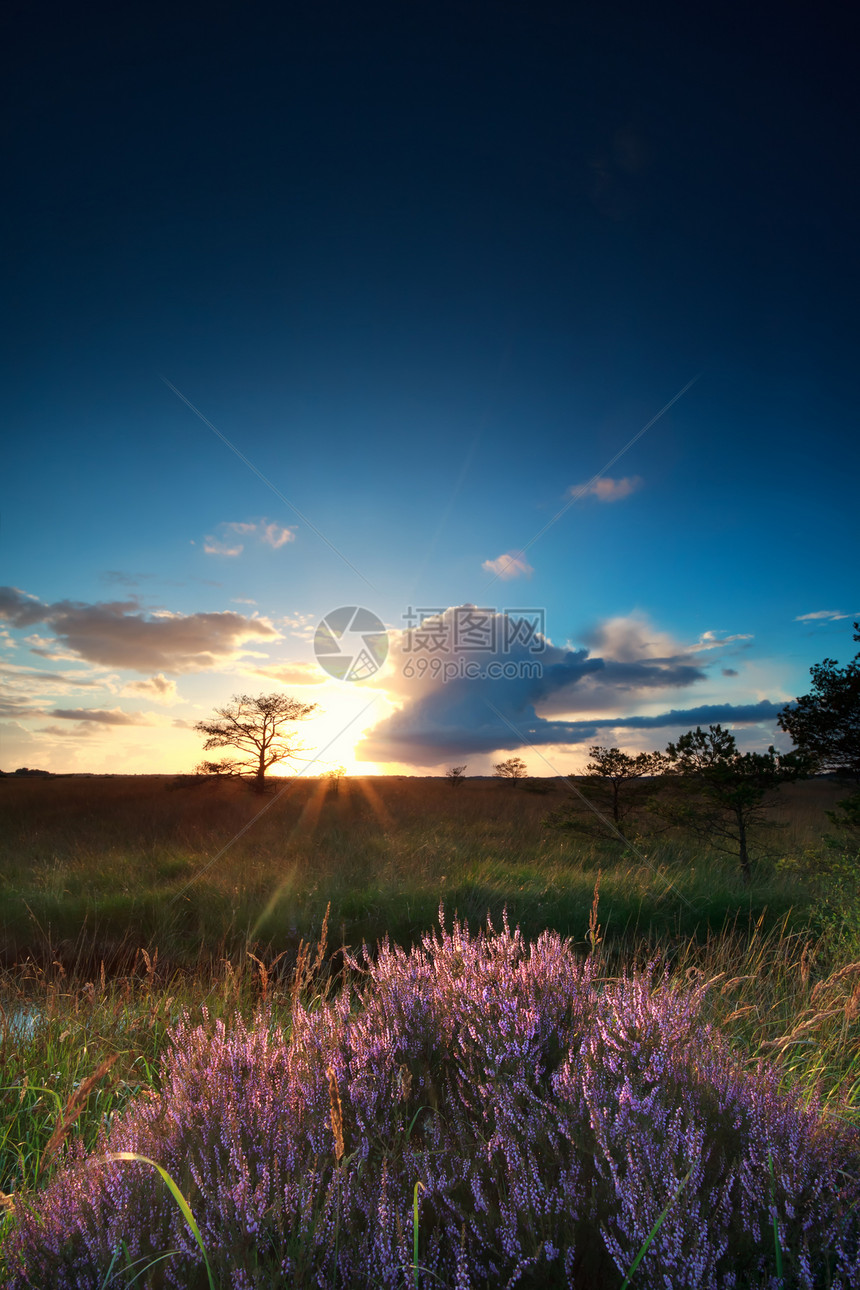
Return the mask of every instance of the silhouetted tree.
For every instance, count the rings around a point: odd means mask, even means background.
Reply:
[[[719,849],[738,855],[744,882],[751,882],[750,832],[753,827],[762,825],[764,813],[774,804],[774,791],[784,784],[809,774],[810,762],[798,753],[780,754],[771,746],[766,753],[739,753],[733,734],[716,724],[703,731],[700,727],[681,736],[677,743],[669,743],[666,750],[668,786],[676,790],[660,797],[657,808],[673,823],[689,829]]]
[[[840,669],[835,660],[827,658],[809,670],[813,680],[812,691],[784,709],[777,718],[780,728],[789,734],[797,749],[812,760],[817,770],[841,772],[860,782],[860,651],[852,661]],[[860,623],[854,622],[854,642],[860,642]]]
[[[343,765],[339,765],[326,772],[325,778],[330,782],[335,796],[339,795],[340,782],[346,775],[346,769]]]
[[[466,764],[452,767],[446,771],[446,777],[452,787],[456,787],[465,782],[465,776]]]
[[[494,765],[494,773],[495,777],[509,780],[515,783],[517,781],[527,777],[527,768],[525,763],[520,757],[514,757]]]
[[[847,797],[839,800],[836,804],[837,810],[825,812],[831,821],[840,830],[843,836],[843,841],[849,845],[856,845],[860,840],[860,791],[851,794]],[[836,838],[835,842],[838,846],[840,839]]]
[[[641,808],[658,787],[658,777],[665,768],[665,759],[660,752],[642,752],[633,756],[617,748],[593,746],[588,750],[592,761],[587,764],[584,775],[569,778],[581,788],[585,800],[574,798],[564,807],[551,813],[545,822],[549,827],[569,829],[592,835],[616,836],[622,825],[635,812]],[[611,821],[615,828],[608,827],[601,817]]]
[[[306,718],[318,709],[317,704],[304,704],[290,697],[278,693],[253,697],[246,694],[233,696],[229,704],[216,710],[217,719],[197,722],[193,729],[207,736],[204,750],[232,747],[241,755],[218,762],[203,761],[198,768],[198,773],[213,776],[249,779],[258,793],[264,792],[266,774],[273,765],[296,758],[304,749],[292,742],[284,728],[289,724]]]

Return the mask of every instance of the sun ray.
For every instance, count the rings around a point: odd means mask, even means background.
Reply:
[[[322,806],[328,791],[328,784],[322,778],[314,784],[312,793],[303,807],[299,816],[286,838],[284,844],[285,851],[296,842],[308,842],[315,832]],[[297,865],[293,863],[284,879],[278,884],[249,932],[249,940],[253,941],[278,904],[294,885]]]
[[[366,777],[356,777],[353,781],[357,788],[362,792],[375,816],[382,826],[387,829],[394,826],[393,818],[374,787]]]

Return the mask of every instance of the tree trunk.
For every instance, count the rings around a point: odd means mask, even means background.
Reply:
[[[741,811],[739,809],[736,813],[738,827],[739,849],[740,861],[744,884],[748,886],[751,882],[751,868],[747,846],[746,825]]]

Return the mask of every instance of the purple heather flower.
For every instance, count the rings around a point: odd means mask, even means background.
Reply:
[[[201,1285],[203,1256],[158,1172],[143,1163],[105,1162],[110,1152],[137,1152],[161,1163],[188,1198],[218,1285],[246,1290],[282,1287],[427,1288],[618,1286],[661,1214],[667,1211],[634,1277],[641,1290],[775,1285],[773,1223],[777,1224],[786,1285],[845,1290],[860,1283],[860,1142],[856,1131],[782,1091],[774,1070],[743,1067],[721,1034],[702,1019],[702,988],[677,987],[649,971],[602,983],[556,934],[546,933],[530,945],[507,927],[474,937],[457,923],[427,936],[410,953],[388,945],[352,961],[354,983],[335,1000],[310,1008],[295,1004],[285,1026],[269,1011],[249,1023],[181,1020],[172,1030],[158,1098],[140,1098],[114,1119],[89,1157],[76,1153],[43,1192],[19,1205],[5,1251],[9,1289]],[[336,1159],[329,1070],[340,1098],[344,1155]],[[420,1182],[418,1267],[413,1267],[413,1195]],[[152,1282],[134,1278],[153,1260]]]

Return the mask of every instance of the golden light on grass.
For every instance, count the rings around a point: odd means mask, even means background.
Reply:
[[[84,1110],[90,1093],[103,1077],[107,1074],[118,1059],[119,1054],[115,1053],[102,1061],[94,1072],[82,1082],[69,1098],[39,1160],[38,1173],[67,1139],[72,1128]]]
[[[287,852],[292,845],[299,841],[307,844],[313,838],[318,822],[321,810],[329,789],[328,783],[323,779],[312,785],[311,795],[303,806],[298,818],[284,840],[284,851]],[[249,932],[249,939],[253,941],[281,901],[289,894],[295,884],[295,865],[292,865],[283,879],[273,891],[257,919]]]
[[[384,830],[394,827],[393,818],[370,780],[365,777],[358,777],[354,782],[367,801],[374,815]]]
[[[335,1070],[330,1066],[327,1071],[329,1088],[331,1121],[334,1139],[334,1149],[337,1162],[341,1160],[344,1154],[343,1121],[342,1105]]]

